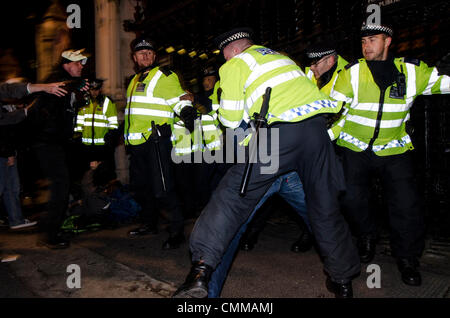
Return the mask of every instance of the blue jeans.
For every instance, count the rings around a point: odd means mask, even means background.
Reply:
[[[20,195],[20,184],[18,171],[16,162],[11,166],[7,166],[8,159],[4,157],[0,157],[0,195],[3,195],[3,201],[8,215],[9,227],[25,223],[24,220],[21,208]]]
[[[208,298],[214,298],[219,297],[226,277],[239,245],[240,240],[254,216],[256,212],[264,203],[268,198],[277,193],[288,203],[291,205],[303,220],[311,233],[311,228],[306,209],[305,194],[303,190],[303,186],[296,171],[282,175],[276,180],[258,203],[246,222],[241,227],[230,243],[223,256],[221,261],[212,274],[208,287]]]

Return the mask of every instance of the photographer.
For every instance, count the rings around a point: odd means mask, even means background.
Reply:
[[[69,50],[63,52],[61,61],[46,82],[65,82],[65,88],[69,93],[62,97],[46,94],[40,95],[36,100],[32,111],[28,116],[32,136],[31,147],[34,151],[43,175],[49,180],[51,193],[46,216],[40,221],[41,229],[47,234],[42,240],[44,244],[50,248],[69,248],[69,242],[61,236],[60,229],[68,204],[70,180],[68,161],[70,148],[73,144],[72,139],[74,131],[78,109],[86,103],[85,97],[87,89],[85,81],[81,79],[82,70],[87,60],[87,56],[83,54],[83,50]]]

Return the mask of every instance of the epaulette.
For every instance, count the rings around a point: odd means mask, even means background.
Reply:
[[[420,66],[420,60],[415,58],[409,58],[405,57],[404,60],[405,63],[413,64],[417,66]]]
[[[169,68],[169,67],[165,65],[166,66],[160,66],[159,69],[164,75],[168,76],[172,74],[172,72]]]
[[[347,65],[343,68],[347,70],[348,69],[354,65],[358,64],[359,62],[359,60],[355,60],[352,62],[347,64]]]

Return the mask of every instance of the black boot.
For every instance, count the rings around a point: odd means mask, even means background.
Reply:
[[[200,261],[193,264],[189,273],[185,281],[177,290],[172,297],[175,298],[207,298],[208,294],[208,285],[213,269],[212,267]]]
[[[332,281],[329,277],[327,277],[326,284],[327,289],[331,292],[335,294],[335,298],[353,298],[352,280],[351,282],[351,280],[347,282],[336,282]]]
[[[399,258],[397,261],[397,265],[399,270],[401,274],[402,281],[406,284],[412,286],[420,286],[421,284],[421,275],[417,268],[419,264],[418,260],[414,258]]]
[[[302,234],[297,241],[294,242],[291,247],[291,251],[295,252],[296,253],[309,251],[313,246],[314,244],[314,239],[312,235],[308,230],[304,230]]]
[[[55,234],[51,233],[42,239],[39,243],[51,249],[62,249],[69,248],[70,246],[70,242],[67,238],[66,239],[62,233],[59,233]]]
[[[368,263],[372,261],[375,255],[376,249],[376,240],[373,238],[365,236],[358,238],[358,243],[357,243],[360,260],[363,263]]]
[[[162,249],[165,250],[174,249],[179,248],[181,244],[185,242],[185,238],[183,233],[177,233],[179,234],[171,235],[163,244]]]

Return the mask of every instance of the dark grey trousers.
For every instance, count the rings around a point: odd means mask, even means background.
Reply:
[[[297,123],[274,124],[268,131],[268,143],[274,129],[279,129],[279,145],[269,145],[270,153],[278,146],[279,152],[279,170],[273,174],[260,174],[260,167],[265,165],[259,162],[254,164],[247,193],[244,198],[239,195],[239,190],[245,164],[236,164],[229,169],[198,219],[190,236],[190,246],[193,262],[202,260],[207,264],[215,268],[220,261],[225,250],[240,227],[247,219],[261,198],[277,177],[290,171],[296,170],[304,186],[308,216],[324,262],[324,268],[334,281],[347,281],[360,272],[360,263],[358,254],[352,240],[348,225],[340,212],[338,198],[340,192],[344,187],[343,173],[326,130],[325,119],[319,116]]]
[[[354,222],[356,235],[377,238],[377,221],[369,207],[370,182],[372,174],[376,174],[380,176],[384,192],[388,205],[391,242],[392,253],[394,257],[403,258],[419,258],[424,250],[425,240],[424,218],[422,201],[419,194],[415,177],[413,159],[410,151],[399,155],[379,156],[370,151],[356,152],[343,147],[344,168],[347,185],[347,191],[344,197],[343,203],[350,222]]]

